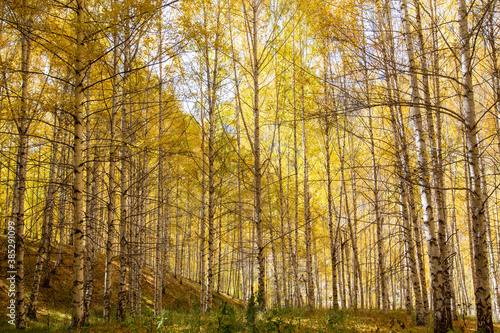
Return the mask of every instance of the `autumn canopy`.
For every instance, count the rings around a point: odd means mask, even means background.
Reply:
[[[99,323],[122,322],[150,311],[162,319],[169,276],[200,286],[194,308],[202,318],[217,310],[216,294],[225,293],[251,311],[263,313],[276,308],[302,308],[306,311],[376,309],[384,316],[400,308],[408,311],[413,326],[431,325],[435,333],[453,330],[459,316],[474,316],[478,332],[491,333],[500,316],[500,122],[499,5],[496,0],[335,0],[133,0],[5,0],[0,3],[0,214],[2,230],[2,284],[8,292],[12,273],[15,289],[5,304],[15,304],[15,326],[21,330],[40,319],[41,296],[54,285],[54,277],[69,264],[72,274],[63,277],[72,285],[69,326],[80,328],[98,317]],[[71,262],[63,262],[65,246],[72,246]],[[153,285],[151,299],[146,296],[146,283]],[[37,248],[30,262],[28,246]],[[254,321],[247,332],[259,331]]]

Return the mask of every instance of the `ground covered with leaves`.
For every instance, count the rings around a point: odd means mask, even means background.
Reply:
[[[164,310],[161,316],[154,317],[149,309],[141,318],[128,317],[123,323],[112,322],[108,324],[102,324],[101,318],[93,317],[88,325],[77,332],[221,332],[225,333],[236,332],[246,332],[250,333],[259,332],[356,332],[434,332],[431,325],[417,327],[413,323],[413,315],[404,311],[389,311],[388,315],[384,315],[380,310],[315,310],[311,312],[304,309],[287,308],[271,309],[260,311],[250,306],[246,309],[223,302],[220,307],[205,315],[201,315],[199,311],[179,310]],[[61,317],[51,322],[30,321],[27,331],[34,332],[53,332],[68,331],[69,321]],[[455,332],[475,332],[475,319],[467,317],[463,317],[454,323]],[[0,331],[16,331],[2,322],[0,326]],[[495,332],[500,328],[497,323]]]

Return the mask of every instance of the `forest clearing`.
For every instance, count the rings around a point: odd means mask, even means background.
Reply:
[[[499,1],[495,0],[5,0],[0,1],[0,150],[1,306],[6,310],[0,321],[0,330],[29,330],[237,332],[494,332],[500,319],[500,124]]]

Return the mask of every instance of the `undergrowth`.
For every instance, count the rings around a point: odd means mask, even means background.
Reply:
[[[243,332],[254,333],[261,332],[265,333],[270,332],[284,333],[295,332],[316,332],[320,333],[333,332],[343,333],[348,332],[386,332],[390,333],[405,332],[432,332],[432,325],[414,327],[412,314],[401,310],[397,311],[389,311],[388,316],[377,310],[363,310],[317,309],[311,312],[304,308],[297,308],[287,307],[262,310],[252,298],[245,309],[224,302],[210,312],[202,315],[199,310],[164,310],[161,315],[155,317],[149,309],[144,310],[140,318],[129,316],[124,322],[119,323],[114,320],[107,324],[102,323],[102,317],[94,315],[86,326],[78,332],[209,332],[220,333]],[[29,321],[28,332],[68,332],[68,321],[56,321],[52,322],[42,321]],[[474,332],[475,323],[473,318],[462,318],[454,324],[455,332]],[[0,322],[0,332],[14,332],[15,328]]]

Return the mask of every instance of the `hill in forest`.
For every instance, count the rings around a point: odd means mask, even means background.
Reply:
[[[73,247],[68,245],[63,245],[63,252],[62,261],[52,277],[49,288],[40,286],[38,322],[27,319],[27,328],[46,328],[58,326],[70,325],[72,309],[73,259]],[[165,291],[163,298],[163,309],[168,309],[169,311],[192,312],[199,309],[200,284],[185,278],[177,278],[167,273]],[[104,265],[105,257],[103,253],[99,258],[94,277],[94,289],[90,322],[96,324],[101,321],[103,310],[103,299]],[[39,242],[31,239],[25,239],[25,301],[27,306],[31,292]],[[154,272],[149,268],[145,268],[143,271],[142,314],[149,314],[153,313],[154,299]],[[6,309],[8,302],[8,289],[6,277],[7,263],[5,259],[7,236],[0,235],[0,251],[2,258],[0,266],[1,275],[0,284],[0,308]],[[114,260],[112,301],[113,312],[112,317],[114,318],[116,309],[118,289],[118,270],[119,264],[118,260]],[[242,307],[241,302],[221,293],[216,293],[214,298],[215,308],[224,301],[236,307]],[[8,328],[7,319],[2,310],[2,317],[0,321],[0,332]],[[51,258],[51,265],[54,266],[58,244],[53,244],[53,250]]]

